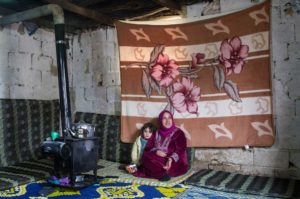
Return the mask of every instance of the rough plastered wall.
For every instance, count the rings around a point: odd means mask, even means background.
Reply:
[[[276,142],[271,148],[250,148],[250,150],[238,149],[197,149],[194,167],[198,169],[203,168],[207,168],[230,171],[234,171],[242,173],[263,175],[296,178],[300,178],[300,88],[300,12],[300,2],[295,0],[289,1],[273,0],[271,10],[271,30],[272,42],[271,47],[272,55],[271,59],[272,63],[273,105],[276,134]],[[221,12],[221,13],[243,8],[252,5],[258,1],[242,0],[244,1],[228,0],[215,1],[213,5],[205,4],[198,4],[187,8],[188,17],[193,17]]]
[[[39,99],[43,100],[58,99],[58,86],[57,69],[54,32],[48,30],[38,29],[33,35],[29,36],[21,23],[16,23],[0,28],[0,99],[8,98],[15,99]],[[69,47],[71,48],[67,51],[68,57],[70,77],[72,72],[72,64],[71,60],[72,56],[72,46]],[[70,78],[70,85],[72,85],[72,78]]]

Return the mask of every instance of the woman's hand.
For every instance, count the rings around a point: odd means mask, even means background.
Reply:
[[[166,157],[167,155],[164,151],[160,150],[158,150],[156,151],[156,155],[157,155],[161,157]]]
[[[168,171],[171,167],[172,163],[172,158],[168,158],[168,161],[167,161],[165,166],[163,168]]]

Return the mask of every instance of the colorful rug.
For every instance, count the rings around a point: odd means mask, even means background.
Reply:
[[[181,176],[176,177],[172,177],[169,181],[159,181],[154,179],[140,178],[139,178],[127,173],[124,169],[120,169],[121,164],[114,162],[104,160],[100,159],[97,164],[104,168],[97,169],[97,175],[105,177],[108,180],[115,182],[134,183],[142,185],[158,186],[165,187],[172,187],[182,182],[188,178],[192,175],[193,175],[194,171],[191,169],[185,174]],[[87,173],[92,175],[92,172]]]
[[[218,191],[200,187],[192,186],[184,192],[180,194],[179,194],[174,198],[179,199],[276,199],[276,197],[267,197],[254,195],[248,194],[240,194],[224,192]]]
[[[217,171],[206,169],[204,169],[199,171],[190,177],[185,183],[191,185],[203,188],[208,188],[212,190],[221,191],[240,194],[252,194],[258,197],[264,196],[267,197],[296,198],[300,198],[300,180],[287,179],[279,178],[275,178],[259,176],[244,175],[235,173],[231,173],[222,171]]]
[[[33,199],[51,198],[56,199],[66,199],[70,198],[75,199],[91,199],[95,198],[104,199],[110,199],[137,198],[142,199],[157,198],[155,199],[164,198],[170,198],[174,197],[180,193],[184,192],[186,188],[182,187],[178,185],[174,187],[170,188],[162,187],[158,187],[143,185],[114,182],[105,180],[101,180],[99,183],[79,190],[75,190],[67,188],[55,187],[49,187],[49,184],[44,181],[40,181],[20,186],[4,191],[0,191],[0,199],[22,199],[26,198]],[[48,190],[52,188],[52,190],[46,196],[42,197],[41,194],[41,190]]]

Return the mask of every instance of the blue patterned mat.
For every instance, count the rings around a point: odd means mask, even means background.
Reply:
[[[102,199],[127,199],[131,198],[146,199],[166,199],[170,198],[183,199],[271,199],[275,199],[275,197],[266,197],[248,194],[240,194],[223,192],[195,186],[190,186],[188,189],[179,185],[172,187],[163,187],[133,184],[127,183],[114,182],[106,180],[103,180],[98,183],[83,189],[77,190],[68,188],[54,187],[50,187],[49,184],[44,181],[40,181],[20,186],[15,187],[5,191],[0,191],[0,199],[43,199],[47,198],[52,199],[93,199],[97,198]],[[42,197],[40,193],[41,190],[47,190],[52,189],[51,193],[47,194],[47,197]]]
[[[174,197],[180,193],[184,192],[187,189],[178,185],[174,187],[159,187],[144,185],[132,184],[126,183],[114,182],[106,180],[102,180],[97,184],[78,190],[68,188],[54,187],[50,187],[49,184],[44,181],[40,181],[20,186],[15,187],[5,191],[0,191],[0,199],[25,199],[23,198],[32,199],[43,199],[47,198],[52,199],[91,199],[95,198],[106,199],[112,199],[135,198],[144,199],[157,198],[155,199],[163,198],[165,199]],[[47,194],[46,197],[41,197],[41,190],[48,190],[52,188],[52,193]]]

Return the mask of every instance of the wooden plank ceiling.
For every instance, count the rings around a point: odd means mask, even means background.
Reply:
[[[113,26],[115,20],[144,20],[155,19],[166,16],[182,15],[184,6],[202,2],[210,2],[213,0],[6,0],[4,1],[0,1],[0,15],[3,16],[37,7],[51,3],[60,5],[65,10],[65,23],[67,32],[72,32],[81,31],[87,29],[92,29],[105,26]],[[40,27],[52,28],[53,24],[51,16],[31,20]]]

